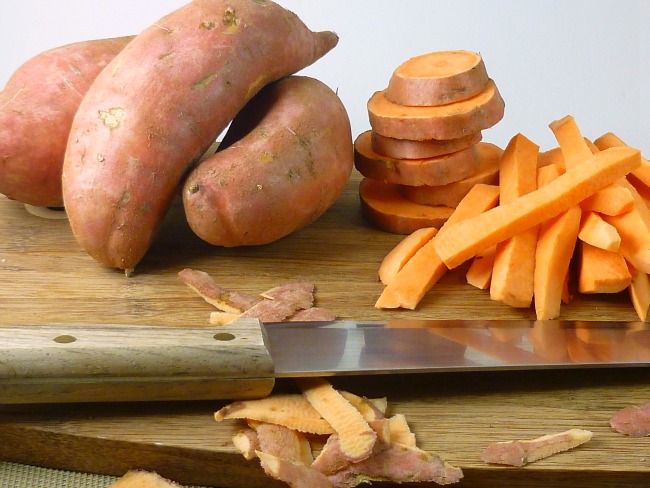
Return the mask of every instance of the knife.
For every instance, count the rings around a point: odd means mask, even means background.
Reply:
[[[261,323],[255,319],[240,319],[227,326],[179,327],[126,325],[58,324],[0,327],[0,404],[199,400],[226,400],[260,398],[270,394],[277,378],[349,375],[427,373],[445,372],[620,367],[648,367],[650,363],[650,328],[645,322],[564,321],[406,320]]]

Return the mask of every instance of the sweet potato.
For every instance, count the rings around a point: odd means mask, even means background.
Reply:
[[[404,196],[413,202],[425,205],[442,205],[455,208],[465,195],[477,184],[498,184],[499,176],[499,160],[504,150],[493,144],[484,142],[475,144],[479,159],[479,168],[475,174],[461,180],[442,185],[432,186],[427,185],[411,186],[404,185],[401,189]]]
[[[396,234],[410,234],[421,228],[428,227],[440,228],[455,210],[445,206],[431,206],[417,204],[405,198],[401,193],[398,185],[378,181],[368,178],[363,178],[359,185],[360,206],[363,215],[370,224],[379,229]]]
[[[535,265],[535,252],[539,228],[535,226],[514,236],[498,244],[496,250],[490,288],[490,295],[492,300],[501,301],[513,307],[526,308],[532,303],[533,293],[533,280]],[[499,182],[501,205],[509,203],[520,197],[533,191],[537,188],[537,161],[539,146],[521,134],[517,134],[510,141],[501,158]]]
[[[578,280],[578,291],[581,293],[617,293],[626,289],[631,283],[632,278],[624,257],[620,253],[605,250],[591,245],[583,241],[580,246],[580,266]]]
[[[482,58],[480,54],[468,51],[457,50],[455,51],[437,51],[410,58],[399,66],[392,74],[386,93],[387,99],[393,103],[412,106],[436,106],[465,100],[479,94],[484,88],[489,78]]]
[[[479,171],[480,159],[475,145],[452,153],[424,159],[398,159],[384,156],[373,151],[371,141],[371,132],[367,131],[357,137],[354,144],[354,159],[355,167],[363,176],[388,183],[414,186],[425,185],[436,186],[458,181],[471,176]]]
[[[245,104],[266,84],[299,70],[319,59],[336,45],[338,38],[333,32],[313,33],[297,16],[271,1],[195,0],[168,14],[140,33],[98,76],[81,103],[74,119],[64,161],[63,194],[73,233],[80,244],[94,259],[107,266],[132,271],[150,247],[184,174],[205,152]]]
[[[375,304],[376,308],[398,308],[415,309],[426,293],[446,272],[447,268],[436,252],[435,245],[435,240],[449,228],[462,221],[494,207],[498,201],[499,191],[498,187],[491,185],[478,184],[469,192],[437,234],[424,244],[403,266],[397,274],[384,289]]]
[[[27,61],[15,71],[0,94],[0,192],[10,198],[36,207],[59,207],[63,205],[61,178],[65,150],[72,121],[82,99],[99,72],[125,47],[132,37],[91,40],[69,44],[40,53]]]
[[[500,121],[504,114],[505,104],[493,80],[489,80],[482,92],[469,99],[445,105],[418,107],[399,105],[391,102],[387,99],[385,90],[377,92],[369,99],[367,106],[371,128],[376,132],[384,136],[402,139],[424,140],[429,139],[453,139],[491,127]]]
[[[482,141],[482,132],[473,133],[454,139],[441,140],[433,139],[419,141],[415,140],[399,139],[383,136],[371,130],[371,146],[373,151],[379,154],[397,159],[425,159],[452,153],[469,147]]]
[[[498,243],[554,217],[574,206],[597,191],[618,180],[641,164],[640,151],[630,148],[611,148],[594,155],[578,167],[561,175],[554,181],[507,204],[499,206],[475,217],[454,224],[444,234],[440,234],[433,240],[437,253],[449,268],[456,267],[472,257],[481,250]]]
[[[385,256],[380,265],[378,272],[378,278],[385,286],[393,279],[404,265],[423,245],[436,235],[438,229],[434,227],[424,227],[416,230],[405,238]]]
[[[353,165],[353,150],[350,123],[344,106],[333,90],[318,80],[309,77],[291,76],[269,85],[238,114],[224,140],[224,149],[204,161],[188,175],[183,187],[183,202],[188,223],[196,234],[209,243],[228,247],[267,244],[283,237],[313,222],[331,206],[343,190],[349,178]],[[242,133],[247,135],[232,143]],[[256,127],[247,133],[247,128],[252,125]]]

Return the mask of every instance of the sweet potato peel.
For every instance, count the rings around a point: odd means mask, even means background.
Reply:
[[[592,436],[592,432],[581,429],[572,429],[558,433],[544,435],[530,440],[519,440],[494,443],[487,447],[481,454],[481,459],[486,463],[510,465],[520,467],[533,462],[550,456],[554,454],[572,449],[590,440]]]
[[[336,319],[335,314],[328,309],[314,306],[315,300],[315,284],[305,280],[300,280],[273,287],[263,292],[258,296],[226,289],[217,284],[213,277],[203,271],[187,268],[178,272],[178,280],[189,287],[207,302],[217,309],[209,314],[209,322],[213,325],[226,325],[240,318],[256,318],[263,322],[304,321],[327,321]]]
[[[458,482],[463,476],[462,470],[450,464],[436,454],[420,449],[404,415],[386,416],[387,399],[360,396],[348,391],[335,389],[330,382],[322,378],[310,378],[297,381],[302,393],[290,394],[274,394],[264,399],[235,402],[220,409],[214,416],[217,421],[234,420],[245,421],[246,425],[232,436],[234,447],[248,460],[258,459],[266,474],[295,488],[311,488],[316,487],[347,488],[374,481],[384,481],[396,483],[413,482],[434,482],[442,485]],[[322,434],[305,434],[306,429],[302,426],[302,431],[292,432],[290,426],[301,409],[308,411],[309,423],[327,424],[330,432]]]

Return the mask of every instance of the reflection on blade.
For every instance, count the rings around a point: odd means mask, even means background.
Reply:
[[[328,323],[282,323],[265,325],[270,350],[278,376],[335,375],[433,372],[479,370],[633,366],[650,366],[650,329],[646,323],[638,322],[514,321],[406,320],[391,320],[386,322],[354,321],[336,321]]]

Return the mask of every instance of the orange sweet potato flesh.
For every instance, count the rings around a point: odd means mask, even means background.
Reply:
[[[447,271],[447,267],[438,255],[435,246],[435,241],[457,223],[494,207],[498,202],[499,191],[498,187],[491,185],[477,184],[464,198],[437,234],[420,248],[406,263],[384,289],[375,304],[376,308],[396,308],[415,309],[426,293]]]
[[[378,154],[397,159],[425,159],[452,153],[469,147],[478,143],[482,140],[482,132],[473,133],[454,139],[441,140],[433,139],[419,141],[415,140],[399,139],[383,136],[371,130],[371,144],[372,150]]]
[[[189,174],[183,186],[183,202],[188,224],[197,235],[211,244],[229,247],[266,244],[277,240],[313,222],[331,206],[344,189],[353,168],[353,150],[350,123],[345,108],[335,92],[323,83],[313,78],[301,76],[288,76],[264,88],[235,118],[223,142],[224,149],[206,159]]]
[[[79,42],[51,49],[41,53],[28,60],[15,71],[0,94],[0,192],[10,198],[30,205],[46,207],[63,207],[61,179],[65,150],[72,121],[81,100],[98,74],[130,41],[133,37],[107,38]]]
[[[245,104],[266,84],[295,72],[316,61],[337,44],[339,38],[332,32],[313,33],[295,14],[270,1],[195,0],[164,16],[137,36],[100,74],[84,98],[73,121],[63,169],[63,195],[73,233],[83,249],[105,266],[132,271],[149,249],[184,174],[205,152]]]
[[[472,97],[480,93],[484,88],[489,79],[484,62],[480,54],[468,51],[458,50],[454,51],[436,51],[411,58],[404,62],[393,72],[386,93],[387,99],[393,103],[412,106],[436,106],[461,101]]]
[[[424,140],[429,139],[453,139],[492,127],[504,117],[505,104],[493,80],[489,80],[482,92],[471,98],[446,105],[419,107],[401,105],[390,102],[386,97],[386,90],[377,92],[369,99],[367,106],[371,128],[378,133],[385,136],[401,139]]]
[[[476,145],[451,153],[424,159],[401,159],[393,158],[376,153],[372,148],[371,131],[366,131],[357,137],[354,144],[354,157],[356,169],[365,177],[384,182],[412,186],[428,185],[433,186],[442,185],[461,180],[475,174],[479,170],[480,164],[479,154],[476,149]]]
[[[533,294],[533,280],[535,265],[535,253],[538,232],[537,227],[533,227],[498,244],[495,255],[490,290],[490,295],[493,300],[501,301],[511,306],[520,308],[529,307],[532,302]],[[540,147],[521,134],[512,137],[501,158],[500,167],[500,205],[506,204],[515,200],[520,197],[533,191],[537,188],[537,159]]]
[[[477,184],[498,184],[499,178],[499,160],[504,150],[493,144],[485,142],[478,142],[475,147],[479,158],[479,166],[476,173],[464,179],[443,185],[429,186],[430,185],[412,186],[405,185],[400,189],[406,198],[416,203],[424,205],[442,205],[455,208],[465,195]]]
[[[582,241],[580,248],[580,266],[578,280],[578,291],[581,293],[617,293],[626,289],[630,284],[632,278],[624,257],[619,252],[613,252],[601,249]]]
[[[390,233],[407,235],[423,227],[431,227],[440,228],[447,220],[453,212],[453,208],[442,206],[436,206],[420,205],[409,200],[402,195],[398,186],[390,183],[385,183],[368,178],[363,178],[359,185],[360,204],[362,213],[368,222],[377,228]]]
[[[550,183],[511,202],[497,207],[475,217],[459,222],[434,239],[436,251],[448,267],[453,268],[461,264],[481,250],[498,243],[554,217],[574,206],[597,191],[621,178],[641,164],[640,151],[629,148],[611,148],[594,155],[574,170],[569,170]]]

